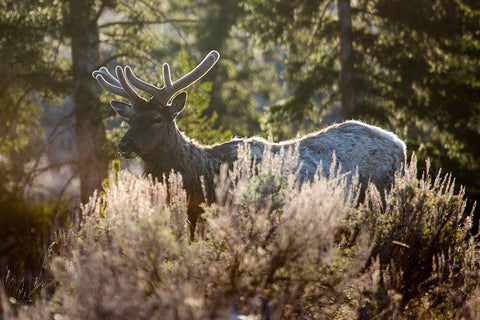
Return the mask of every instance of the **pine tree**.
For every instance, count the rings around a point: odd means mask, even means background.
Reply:
[[[77,137],[78,155],[78,166],[81,189],[81,201],[86,203],[93,192],[101,188],[101,184],[107,175],[108,159],[104,152],[105,136],[105,126],[103,122],[103,113],[100,107],[100,89],[91,77],[91,71],[97,69],[100,64],[100,53],[99,32],[97,24],[100,6],[90,0],[69,0],[68,4],[69,24],[68,33],[71,39],[72,72],[75,85],[73,97],[74,101],[75,131]]]
[[[254,40],[247,35],[240,25],[245,13],[238,1],[230,0],[198,0],[194,1],[176,0],[170,0],[164,15],[182,20],[196,21],[192,23],[177,24],[175,29],[177,33],[168,46],[172,47],[180,43],[183,49],[192,57],[202,57],[211,50],[216,50],[220,52],[221,58],[219,62],[211,72],[206,76],[205,81],[210,81],[212,85],[209,104],[203,115],[216,118],[213,128],[222,128],[236,135],[244,136],[261,133],[260,123],[262,105],[272,97],[279,89],[275,79],[274,65],[264,63],[267,58],[254,45]]]
[[[422,158],[431,157],[435,168],[453,172],[459,183],[466,185],[470,196],[478,196],[480,192],[480,164],[477,160],[480,155],[480,131],[478,126],[480,111],[480,47],[478,41],[478,31],[480,27],[480,2],[472,0],[439,0],[435,1],[391,0],[373,1],[361,0],[351,4],[353,58],[354,89],[356,98],[355,108],[350,116],[393,129],[406,140],[410,150],[415,152]],[[265,46],[279,46],[285,53],[285,64],[290,97],[273,105],[270,109],[272,126],[282,127],[285,121],[291,121],[311,127],[316,117],[331,113],[345,100],[343,67],[342,34],[338,27],[348,20],[342,13],[341,1],[334,2],[319,0],[295,2],[280,0],[269,3],[259,0],[243,0],[242,5],[248,13],[244,25]]]

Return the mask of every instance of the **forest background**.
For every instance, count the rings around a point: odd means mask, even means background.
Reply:
[[[212,49],[221,52],[220,62],[201,82],[188,89],[188,104],[178,123],[181,130],[202,143],[223,142],[234,136],[258,135],[276,141],[295,137],[347,119],[358,119],[393,131],[406,141],[409,155],[415,152],[421,165],[429,157],[432,171],[451,172],[457,183],[464,186],[471,204],[480,197],[480,3],[475,0],[338,0],[276,1],[254,0],[135,0],[14,0],[0,0],[0,274],[3,278],[8,268],[24,276],[40,269],[53,226],[59,226],[74,205],[86,201],[93,191],[101,187],[112,159],[116,157],[116,145],[126,127],[107,105],[111,97],[102,91],[90,73],[101,66],[129,65],[145,80],[160,85],[160,67],[165,61],[171,65],[174,80],[189,71]]]

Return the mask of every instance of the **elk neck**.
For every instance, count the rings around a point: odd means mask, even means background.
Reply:
[[[162,180],[164,176],[167,177],[172,171],[182,174],[184,185],[188,193],[202,193],[201,177],[203,177],[206,189],[213,189],[213,182],[215,174],[218,172],[223,159],[207,151],[209,147],[206,147],[189,138],[176,127],[169,134],[168,140],[169,144],[159,147],[155,152],[148,156],[141,158],[144,162],[145,174],[150,174],[155,178]]]

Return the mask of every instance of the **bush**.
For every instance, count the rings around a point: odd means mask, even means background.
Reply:
[[[55,231],[66,224],[67,217],[71,211],[72,202],[67,198],[28,205],[19,194],[10,193],[7,191],[2,194],[0,201],[0,279],[10,297],[19,303],[29,303],[36,294],[39,287],[39,281],[44,275],[42,270],[50,244],[54,237]]]
[[[450,175],[443,176],[439,173],[434,179],[426,173],[418,180],[416,160],[413,156],[410,164],[403,176],[398,175],[393,188],[383,202],[375,188],[369,186],[365,202],[359,207],[358,214],[352,221],[367,234],[372,244],[370,263],[374,264],[377,279],[375,297],[370,292],[370,299],[377,302],[370,306],[370,312],[375,313],[374,309],[383,310],[382,317],[398,315],[404,310],[408,310],[407,317],[414,318],[421,315],[427,310],[431,313],[432,305],[422,311],[424,299],[439,299],[439,291],[444,297],[438,301],[444,301],[454,287],[456,298],[462,299],[455,306],[451,305],[446,306],[454,315],[459,313],[459,309],[465,302],[469,288],[460,286],[459,279],[468,274],[477,285],[479,279],[470,272],[477,269],[472,262],[472,256],[477,254],[469,237],[470,217],[465,211],[464,189],[462,187],[456,194],[454,182]],[[460,297],[458,290],[464,290]],[[429,172],[429,162],[425,171]]]
[[[205,205],[204,221],[195,241],[190,241],[186,211],[187,201],[180,176],[172,173],[169,186],[146,179],[140,179],[124,171],[119,173],[102,195],[95,195],[83,209],[82,224],[64,230],[58,237],[59,253],[50,259],[48,264],[56,289],[52,297],[45,294],[35,304],[18,309],[17,319],[137,319],[150,318],[173,319],[231,319],[240,314],[251,315],[251,319],[272,319],[433,318],[445,316],[446,309],[455,317],[475,317],[479,306],[474,297],[478,291],[478,251],[466,238],[467,222],[464,211],[463,189],[455,195],[453,183],[449,178],[416,178],[414,159],[404,177],[397,177],[395,186],[383,202],[372,185],[368,188],[365,203],[358,204],[359,187],[355,181],[351,182],[331,171],[329,179],[319,174],[313,181],[300,185],[295,177],[295,154],[286,154],[275,157],[267,154],[262,164],[252,163],[247,156],[241,157],[229,173],[225,167],[217,182],[217,203]],[[3,295],[4,317],[13,317],[7,304]]]

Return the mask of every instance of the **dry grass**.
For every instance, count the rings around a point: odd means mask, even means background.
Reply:
[[[328,179],[319,174],[313,182],[299,185],[295,177],[295,153],[276,157],[267,155],[261,165],[253,164],[246,156],[241,158],[230,172],[224,169],[217,182],[217,203],[205,205],[204,221],[199,228],[196,241],[190,242],[186,211],[187,201],[180,176],[171,174],[170,186],[137,177],[125,171],[111,175],[110,184],[101,195],[96,195],[82,210],[82,221],[58,234],[58,251],[47,260],[52,280],[34,304],[14,309],[4,294],[0,296],[4,319],[234,319],[237,314],[250,315],[250,319],[407,319],[458,318],[473,319],[479,316],[478,251],[467,236],[468,221],[462,189],[456,194],[452,179],[443,177],[417,179],[416,162],[413,158],[404,177],[398,177],[394,188],[382,202],[373,186],[368,188],[364,204],[357,204],[359,189],[356,182],[337,175],[333,168]]]

